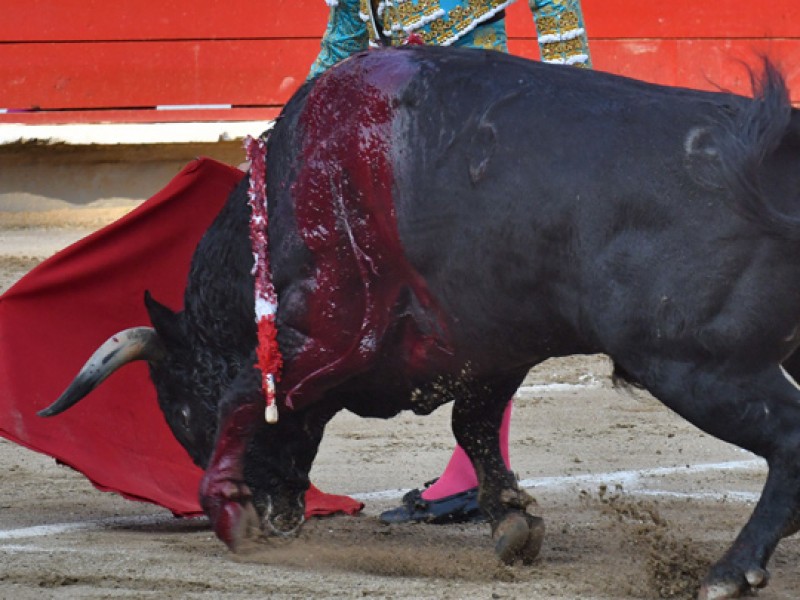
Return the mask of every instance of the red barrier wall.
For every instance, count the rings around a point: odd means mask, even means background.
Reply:
[[[272,118],[305,77],[317,52],[329,9],[322,0],[21,0],[4,0],[0,29],[0,109],[25,110],[0,115],[0,122],[43,122],[229,120]],[[783,66],[796,102],[800,102],[800,1],[774,0],[759,7],[743,0],[694,0],[690,2],[654,2],[647,0],[582,0],[595,68],[659,83],[710,89],[723,88],[747,94],[750,82],[741,61],[754,65],[760,52],[770,56]],[[518,54],[538,59],[532,16],[526,2],[521,0],[508,9],[508,23],[511,51]],[[230,109],[156,111],[153,107],[168,105],[231,105]]]

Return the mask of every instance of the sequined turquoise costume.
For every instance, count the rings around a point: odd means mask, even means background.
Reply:
[[[382,25],[381,31],[392,45],[401,45],[411,32],[418,33],[427,44],[448,45],[490,49],[507,52],[507,38],[504,19],[497,19],[496,15],[514,0],[395,0],[391,2],[382,2],[379,14]],[[371,41],[378,37],[368,18],[366,0],[339,0],[331,9],[328,24],[322,39],[321,50],[310,71],[309,78],[316,76],[340,61],[369,47]]]
[[[311,68],[308,78],[313,78],[326,70],[335,64],[356,53],[367,49],[369,41],[366,24],[359,15],[359,0],[339,0],[337,4],[330,7],[329,19],[321,43],[321,50]]]
[[[469,34],[486,26],[497,25],[503,36],[503,45],[505,41],[505,27],[499,23],[498,17],[502,17],[502,11],[515,0],[382,0],[376,5],[382,33],[394,45],[402,44],[409,33],[413,32],[421,36],[425,44],[445,46],[449,45],[472,46],[473,43],[465,41]],[[367,22],[370,37],[375,38],[377,34],[369,17],[369,0],[360,0],[360,14]],[[496,48],[492,45],[493,49],[507,50],[504,48]]]
[[[541,56],[544,62],[567,64],[589,68],[592,66],[580,2],[580,0],[529,0],[529,4],[534,15]]]
[[[366,49],[381,34],[392,45],[401,45],[411,32],[416,33],[428,44],[460,46],[508,51],[505,23],[502,11],[515,0],[381,0],[377,5],[380,33],[370,16],[369,0],[329,0],[331,11],[319,54],[310,71],[309,78],[316,76],[343,59]],[[541,54],[543,61],[589,67],[591,63],[579,0],[528,0],[534,15]]]

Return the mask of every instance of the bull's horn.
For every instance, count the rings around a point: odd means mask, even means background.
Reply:
[[[57,415],[74,405],[94,389],[116,370],[126,364],[138,360],[158,361],[161,355],[161,346],[156,331],[150,327],[137,327],[124,330],[112,336],[97,349],[85,364],[72,382],[53,404],[37,413],[40,416],[45,417]]]

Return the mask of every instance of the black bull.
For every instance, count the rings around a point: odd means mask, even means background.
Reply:
[[[800,391],[779,365],[797,348],[800,315],[800,113],[791,108],[782,78],[768,62],[756,86],[756,98],[661,87],[597,72],[544,65],[493,52],[412,47],[366,53],[346,61],[296,92],[268,137],[267,167],[270,255],[279,302],[278,339],[286,363],[278,388],[281,417],[276,425],[265,425],[258,372],[254,368],[255,333],[246,180],[239,186],[197,248],[185,294],[185,310],[175,313],[146,296],[153,327],[130,330],[101,347],[67,392],[44,414],[56,414],[75,403],[114,369],[133,359],[147,359],[165,417],[177,438],[205,471],[200,500],[219,537],[236,550],[248,537],[296,530],[303,515],[303,492],[326,423],[340,409],[383,419],[405,409],[424,414],[453,399],[453,432],[477,468],[481,504],[491,521],[498,554],[506,561],[536,556],[543,532],[542,520],[525,512],[530,500],[500,459],[498,431],[504,406],[532,366],[552,356],[604,352],[613,359],[617,376],[642,387],[701,429],[767,458],[770,473],[760,503],[732,546],[705,578],[702,597],[730,598],[767,583],[766,565],[779,540],[800,528]]]

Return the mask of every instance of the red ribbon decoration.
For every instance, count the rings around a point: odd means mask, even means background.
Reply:
[[[277,296],[272,282],[268,248],[268,217],[265,181],[266,145],[264,139],[248,136],[245,140],[245,147],[250,164],[249,177],[248,203],[251,209],[250,228],[251,246],[254,258],[254,264],[251,272],[254,276],[255,317],[257,326],[257,362],[255,366],[262,372],[262,386],[266,399],[266,407],[265,418],[268,423],[275,423],[278,419],[275,382],[280,380],[280,373],[283,362],[277,340],[276,316],[277,310]]]

